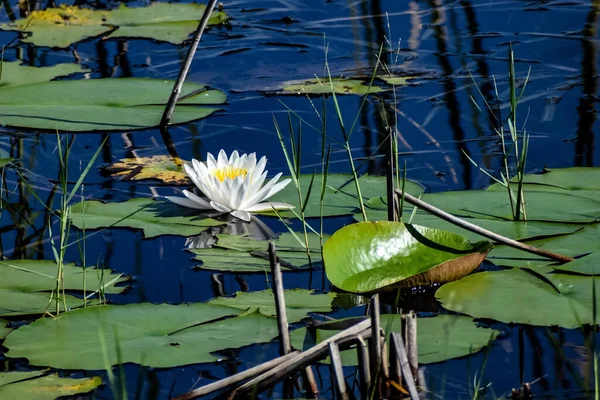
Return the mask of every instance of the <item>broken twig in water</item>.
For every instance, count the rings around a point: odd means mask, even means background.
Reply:
[[[434,215],[444,220],[462,228],[511,247],[527,252],[558,261],[563,263],[573,261],[575,258],[551,252],[544,249],[534,247],[500,235],[482,228],[450,214],[419,199],[401,190],[397,189],[395,191],[398,196],[403,197],[405,201]]]
[[[170,121],[186,77],[188,73],[203,32],[207,25],[213,10],[218,0],[209,0],[200,21],[189,50],[184,61],[184,65],[182,66],[163,114],[160,124],[160,128],[166,128]]]

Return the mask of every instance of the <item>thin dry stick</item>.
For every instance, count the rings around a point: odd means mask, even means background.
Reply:
[[[417,337],[417,319],[416,315],[414,311],[410,311],[405,317],[406,328],[405,331],[405,341],[407,353],[408,358],[410,367],[414,378],[418,379],[418,360]]]
[[[371,320],[367,319],[329,338],[287,361],[257,377],[246,383],[236,390],[237,393],[255,389],[258,394],[262,389],[271,385],[278,381],[296,369],[303,367],[326,355],[328,350],[328,346],[330,342],[334,342],[338,343],[345,339],[350,340],[356,337],[356,335],[360,335],[364,338],[370,335]]]
[[[361,398],[366,399],[368,398],[369,389],[371,381],[369,365],[369,359],[367,343],[359,336],[358,339],[357,350],[358,362],[359,376],[361,388]]]
[[[273,242],[269,242],[268,250],[271,269],[273,277],[273,291],[275,303],[281,349],[279,354],[284,355],[290,353],[292,349],[291,346],[289,332],[289,326],[287,320],[287,313],[285,303],[285,299],[282,278],[282,273],[280,263],[276,252],[276,248]],[[307,394],[315,396],[318,392],[313,372],[311,366],[307,366],[304,371],[303,375]]]
[[[331,362],[332,375],[334,376],[335,381],[335,385],[340,399],[344,400],[348,400],[348,392],[346,387],[346,383],[343,371],[342,363],[338,346],[335,342],[329,342],[329,350]]]
[[[401,334],[395,332],[391,334],[392,345],[395,347],[395,351],[399,358],[402,373],[404,377],[405,382],[408,389],[411,400],[419,400],[419,395],[417,390],[409,363],[405,347],[402,338]]]
[[[379,392],[379,379],[377,379],[378,374],[381,373],[381,351],[380,320],[380,308],[379,295],[375,294],[371,299],[369,308],[370,308],[371,329],[372,331],[369,350],[370,362],[370,370],[376,379],[371,383],[377,387],[375,388],[377,395]]]
[[[230,388],[243,381],[270,370],[300,353],[299,351],[295,351],[286,355],[261,364],[216,382],[209,384],[174,398],[171,400],[189,400],[198,398],[222,389]]]
[[[184,61],[184,64],[179,73],[178,77],[166,106],[160,123],[160,128],[166,128],[170,121],[176,104],[186,77],[188,73],[196,51],[201,39],[202,34],[208,23],[209,19],[218,0],[209,0],[205,10],[200,21],[191,45]]]
[[[544,249],[534,247],[500,235],[482,228],[450,214],[440,209],[422,201],[399,189],[394,190],[398,196],[404,196],[405,201],[434,215],[444,220],[462,228],[511,247],[527,252],[558,261],[562,263],[573,261],[575,258],[551,252]]]

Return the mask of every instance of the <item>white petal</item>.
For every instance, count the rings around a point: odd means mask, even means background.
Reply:
[[[256,153],[253,153],[249,154],[243,166],[241,166],[251,171],[255,170],[257,162],[256,155]]]
[[[201,198],[193,193],[186,190],[183,190],[183,194],[190,200],[194,202],[205,209],[212,209],[211,205],[205,200]]]
[[[239,154],[237,150],[234,150],[229,159],[228,163],[233,166],[239,161]]]
[[[218,169],[222,169],[226,167],[227,166],[229,162],[226,154],[224,150],[220,150],[217,161],[217,167]]]
[[[248,222],[251,220],[251,214],[248,212],[240,210],[234,210],[229,213],[235,217]]]
[[[231,211],[231,209],[225,206],[214,201],[211,201],[210,204],[214,209],[220,212],[226,213]]]
[[[268,195],[273,187],[277,182],[280,177],[281,177],[282,173],[279,173],[274,177],[255,194],[250,198],[246,199],[244,206],[244,209],[262,201],[268,197]]]
[[[249,180],[247,180],[248,184],[248,189],[245,194],[246,199],[249,199],[253,197],[261,188],[267,175],[267,171],[266,170],[256,182],[252,182]]]
[[[277,193],[285,188],[291,181],[291,179],[286,179],[282,181],[273,186],[269,192],[269,194],[264,198],[268,198],[271,197]]]
[[[206,161],[209,171],[213,171],[212,170],[217,168],[217,162],[214,157],[211,153],[207,153],[207,161]]]
[[[253,212],[255,212],[272,211],[274,207],[277,210],[282,210],[293,209],[296,207],[294,206],[286,203],[276,202],[266,202],[264,203],[260,203],[246,209],[246,211]]]
[[[240,205],[241,205],[245,195],[245,188],[243,184],[241,177],[236,177],[232,182],[230,191],[231,195],[230,204],[232,209],[235,210],[240,209]]]
[[[206,189],[204,184],[201,178],[195,169],[187,164],[185,164],[184,167],[185,172],[195,185],[199,188],[201,192],[208,196],[205,189]]]
[[[263,173],[264,170],[266,165],[267,159],[263,156],[258,162],[257,166],[250,172],[249,170],[250,179],[252,183],[255,183]]]
[[[178,197],[174,196],[165,196],[165,198],[175,204],[185,207],[189,208],[205,210],[207,208],[205,208],[191,200],[187,198]]]

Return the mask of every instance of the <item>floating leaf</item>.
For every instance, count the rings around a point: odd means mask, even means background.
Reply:
[[[110,227],[124,227],[143,230],[146,238],[162,235],[170,235],[189,236],[196,235],[209,227],[223,224],[222,222],[198,214],[198,210],[186,209],[170,203],[153,201],[152,199],[135,198],[119,203],[105,203],[93,200],[84,201],[76,204],[71,208],[71,217],[73,225],[81,229],[94,229]]]
[[[600,198],[596,199],[566,193],[535,191],[525,193],[527,217],[527,221],[539,221],[585,223],[600,220]],[[479,190],[466,190],[423,194],[422,200],[455,215],[480,218],[512,220],[512,213],[507,193],[499,191]]]
[[[477,273],[443,286],[436,292],[436,296],[446,309],[470,315],[475,318],[488,318],[507,323],[517,323],[544,326],[558,325],[567,328],[575,328],[594,322],[592,286],[596,285],[596,297],[600,296],[600,279],[577,275],[548,273],[552,268],[538,269],[541,273],[533,273],[528,270],[515,268],[501,271]]]
[[[588,225],[572,234],[552,237],[538,240],[528,241],[527,244],[560,254],[575,257],[594,251],[600,251],[600,223]],[[540,257],[503,245],[497,245],[489,255],[488,259],[496,265],[520,267],[521,268],[529,268],[557,263],[553,260]]]
[[[287,319],[289,323],[298,322],[312,312],[326,313],[332,311],[332,302],[335,297],[334,293],[322,294],[314,294],[314,291],[301,289],[284,290]],[[222,305],[237,308],[243,310],[257,310],[262,314],[266,316],[272,317],[276,316],[276,309],[272,289],[258,292],[236,292],[235,297],[221,297],[211,300],[208,304]]]
[[[217,234],[218,242],[211,248],[188,249],[195,254],[195,259],[203,262],[201,268],[213,270],[241,272],[261,272],[270,270],[268,251],[268,242],[250,239],[243,236]],[[291,233],[284,233],[274,241],[283,271],[309,267],[309,261],[305,249]],[[321,262],[321,250],[319,236],[309,232],[308,237],[313,267]],[[295,233],[302,242],[304,238],[303,233]]]
[[[12,330],[12,328],[9,328],[8,325],[9,322],[4,320],[1,320],[0,318],[0,340],[4,339]]]
[[[21,40],[39,46],[65,48],[84,39],[98,36],[104,34],[108,37],[125,37],[146,38],[179,44],[186,40],[196,29],[197,25],[205,10],[205,5],[189,3],[154,3],[146,7],[131,8],[123,5],[113,10],[94,10],[72,6],[62,5],[58,8],[48,8],[44,10],[34,10],[29,17],[0,25],[0,29],[30,32],[32,34]],[[215,25],[226,21],[229,17],[224,12],[216,11],[211,14],[208,24]]]
[[[46,375],[45,371],[32,371],[28,372],[10,372],[0,373],[0,397],[7,399],[36,400],[53,400],[59,397],[68,396],[90,392],[102,384],[102,378],[97,376],[77,379],[60,377],[58,374]]]
[[[335,216],[352,215],[354,211],[358,209],[359,203],[355,185],[351,174],[328,174],[326,182],[327,186],[325,190],[323,216]],[[386,178],[382,176],[363,175],[359,179],[359,183],[364,200],[368,199],[364,196],[386,196]],[[305,217],[319,217],[321,212],[320,200],[322,180],[320,175],[315,175],[309,199],[305,204]],[[287,187],[273,196],[271,200],[290,204],[296,207],[294,211],[298,214],[300,209],[296,187],[291,182]],[[302,174],[299,180],[303,195],[305,196],[313,176],[312,174]],[[293,217],[294,213],[290,211],[284,211],[279,214],[288,217]],[[422,187],[415,183],[413,188],[422,191]]]
[[[363,95],[369,93],[376,93],[384,91],[384,89],[374,85],[369,88],[369,83],[370,82],[358,79],[332,78],[331,83],[329,78],[321,78],[317,79],[310,79],[303,81],[296,81],[286,82],[282,91],[295,94],[307,94],[311,95],[326,94],[334,92],[337,94],[356,94]]]
[[[472,244],[461,236],[445,231],[397,222],[363,222],[350,225],[338,230],[324,245],[323,253],[327,277],[337,287],[343,290],[353,292],[368,292],[391,286],[414,286],[435,283],[442,283],[461,278],[477,268],[491,248],[490,242],[484,241]]]
[[[587,275],[600,275],[600,251],[597,251],[583,257],[579,258],[574,261],[560,265],[553,265],[554,269],[560,272],[569,272],[582,274]]]
[[[24,65],[19,61],[9,62],[4,60],[1,67],[2,69],[2,74],[0,82],[0,87],[16,86],[33,84],[37,83],[46,82],[58,77],[70,75],[76,73],[89,72],[90,70],[78,64],[67,63],[54,65],[49,67],[35,67]]]
[[[6,316],[40,314],[45,312],[50,302],[51,292],[56,286],[57,265],[53,261],[39,260],[6,260],[0,262],[0,315]],[[84,269],[73,264],[64,264],[64,286],[66,291],[81,291],[86,290],[86,296],[101,288],[106,293],[122,293],[126,287],[117,287],[116,284],[126,282],[127,278],[118,274],[114,274],[109,270],[98,270],[88,267],[85,273],[85,284],[84,280]],[[83,305],[83,300],[76,297],[67,295],[67,304],[69,308],[79,307]],[[51,309],[55,309],[54,301],[51,305]]]
[[[188,185],[192,183],[183,169],[183,164],[186,162],[179,159],[175,160],[169,156],[151,156],[147,157],[139,157],[122,159],[118,162],[104,169],[113,176],[127,177],[128,180],[134,180],[155,179],[171,185]]]
[[[163,368],[214,361],[220,359],[210,354],[219,350],[240,347],[270,340],[277,335],[277,325],[275,319],[255,313],[238,317],[222,319],[239,313],[238,309],[202,303],[176,305],[140,303],[125,305],[89,307],[71,311],[55,319],[40,319],[11,333],[3,343],[9,350],[6,356],[15,358],[26,357],[32,365],[47,366],[64,369],[82,369],[97,370],[104,369],[106,364],[115,365],[119,359],[117,353],[119,348],[121,363],[131,362],[150,367]],[[105,362],[99,335],[103,335],[108,358]]]
[[[420,364],[429,364],[443,361],[453,358],[462,357],[479,351],[498,335],[498,331],[491,329],[478,328],[472,319],[468,317],[442,314],[435,317],[418,319],[417,340],[418,355]],[[346,322],[358,321],[358,318],[348,318],[320,324],[308,334],[306,328],[294,330],[290,334],[293,347],[299,349],[307,349],[340,332],[340,325]],[[402,332],[402,327],[401,315],[382,314],[381,319],[381,327],[388,332]],[[341,353],[344,366],[358,365],[356,350],[346,350]]]
[[[10,156],[10,155],[6,150],[2,149],[0,149],[0,168],[1,168],[7,165],[13,161],[13,160]]]
[[[138,129],[158,126],[174,83],[169,80],[130,78],[108,78],[102,79],[53,81],[37,83],[29,85],[9,86],[0,90],[0,122],[4,125],[42,129],[56,131],[82,131]],[[187,122],[203,118],[215,112],[218,108],[198,107],[198,105],[223,104],[226,98],[224,93],[199,84],[187,83],[183,86],[182,96],[187,96],[176,108],[171,122],[175,124]]]
[[[414,77],[406,76],[385,75],[383,76],[378,76],[378,78],[384,81],[389,84],[396,86],[401,86],[406,85],[409,83],[409,79],[413,78]]]
[[[525,175],[523,181],[526,185],[525,192],[538,190],[545,191],[562,191],[566,190],[575,191],[600,191],[600,168],[594,167],[573,167],[561,169],[545,169],[543,174],[535,174]],[[507,191],[505,187],[497,183],[490,186],[488,190]]]

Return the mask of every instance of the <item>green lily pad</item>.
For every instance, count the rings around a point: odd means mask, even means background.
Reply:
[[[71,219],[74,226],[81,229],[94,229],[112,227],[123,227],[143,230],[145,238],[149,238],[161,235],[169,235],[190,236],[197,235],[209,227],[224,224],[219,221],[199,215],[196,210],[186,209],[167,202],[157,202],[150,199],[137,198],[118,203],[105,203],[93,200],[83,201],[72,206],[71,213]]]
[[[68,396],[90,392],[102,384],[102,378],[98,376],[78,379],[61,377],[56,374],[46,375],[45,371],[33,371],[29,372],[8,372],[0,373],[0,397],[7,399],[36,400],[53,400],[59,397]]]
[[[180,44],[188,38],[190,34],[194,32],[200,19],[204,13],[205,5],[189,3],[153,3],[148,6],[131,8],[122,4],[119,8],[112,10],[94,10],[72,6],[62,5],[58,8],[51,8],[33,11],[29,17],[0,25],[0,29],[30,32],[31,34],[21,41],[39,46],[65,48],[84,39],[105,34],[105,37],[123,37],[146,38]],[[226,21],[229,17],[224,12],[216,11],[211,14],[208,25],[216,25]]]
[[[478,352],[492,340],[498,336],[500,332],[496,330],[476,327],[474,321],[468,317],[442,314],[431,318],[418,318],[417,323],[417,343],[419,364],[430,364],[468,355]],[[317,329],[311,329],[309,335],[306,328],[294,330],[290,334],[293,347],[299,349],[307,349],[325,340],[341,331],[340,326],[346,322],[358,321],[358,318],[347,318],[317,325]],[[382,314],[381,319],[381,326],[386,332],[402,332],[402,323],[400,315]],[[346,350],[341,353],[342,361],[345,366],[354,366],[358,364],[356,350]]]
[[[535,247],[542,248],[560,254],[575,257],[596,251],[600,251],[600,224],[597,223],[586,226],[571,234],[530,241],[526,243]],[[555,261],[545,258],[540,257],[503,245],[497,245],[489,254],[488,259],[496,265],[517,267],[524,268],[529,268],[547,265],[556,263]]]
[[[600,191],[600,168],[594,167],[572,167],[561,169],[546,169],[542,174],[530,174],[525,176],[523,180],[525,184],[525,194],[528,191],[562,191],[566,190],[573,191]],[[502,185],[497,183],[490,186],[487,190],[507,191]]]
[[[324,94],[329,94],[333,92],[337,94],[357,94],[362,95],[370,93],[378,93],[384,91],[384,89],[374,85],[369,88],[369,83],[370,82],[358,79],[332,78],[330,83],[329,78],[318,78],[302,81],[291,81],[284,84],[283,92],[285,93],[317,95]]]
[[[78,64],[67,63],[54,65],[49,67],[35,67],[24,65],[19,61],[9,62],[4,60],[1,64],[2,78],[0,81],[0,87],[16,86],[33,84],[37,83],[46,82],[58,77],[65,76],[77,73],[89,72],[90,70]]]
[[[525,193],[527,221],[536,221],[584,223],[592,222],[600,219],[600,200],[566,193],[535,191]],[[506,192],[484,190],[466,190],[424,194],[421,199],[426,202],[454,215],[478,218],[513,220],[508,196]]]
[[[0,90],[0,123],[11,126],[75,132],[102,130],[100,131],[139,129],[158,126],[174,83],[170,80],[131,78],[107,78],[105,79],[71,80],[43,82],[27,85],[9,86]],[[171,123],[178,124],[203,118],[215,112],[217,108],[197,106],[201,105],[222,104],[227,100],[223,92],[207,88],[203,84],[185,83],[181,96],[191,95],[177,105]]]
[[[326,182],[327,186],[325,190],[323,213],[324,217],[350,215],[360,208],[355,184],[351,174],[328,174]],[[386,178],[381,176],[362,175],[359,179],[359,184],[364,201],[367,202],[367,196],[386,196]],[[320,197],[322,180],[320,175],[315,175],[314,180],[309,198],[305,205],[305,217],[320,217],[321,213]],[[296,187],[291,183],[280,192],[271,197],[272,201],[281,201],[295,206],[294,212],[299,213],[300,207]],[[302,174],[299,179],[304,199],[312,178],[312,174]],[[423,192],[423,187],[411,181],[409,192],[418,194]],[[294,217],[294,213],[290,211],[284,211],[279,214],[286,217]],[[276,215],[270,212],[265,215]]]
[[[381,221],[377,222],[363,222],[350,225],[338,230],[324,245],[323,253],[327,277],[335,286],[343,290],[357,293],[374,291],[393,285],[409,286],[445,282],[459,278],[475,270],[483,260],[491,247],[489,242],[483,241],[472,244],[460,235],[440,230],[396,222]]]
[[[314,291],[301,289],[284,290],[287,319],[289,323],[297,322],[307,317],[310,312],[326,313],[332,311],[332,302],[335,297],[334,293],[322,294],[314,294]],[[250,311],[257,310],[262,314],[269,317],[276,317],[276,310],[274,300],[274,296],[271,290],[256,292],[236,292],[235,297],[219,297],[208,302],[210,304],[227,306]]]
[[[104,369],[106,364],[100,339],[103,335],[109,366],[118,363],[117,348],[121,351],[121,363],[131,362],[150,367],[163,368],[215,361],[220,359],[210,353],[229,348],[237,348],[248,345],[268,341],[277,335],[276,320],[257,313],[231,318],[224,317],[238,315],[239,309],[202,303],[176,305],[140,303],[127,305],[87,307],[69,312],[56,319],[40,319],[11,333],[2,344],[9,349],[7,357],[26,357],[32,365],[47,366],[64,369],[80,369],[97,370]]]
[[[600,275],[600,251],[597,251],[583,257],[579,258],[574,261],[560,265],[553,265],[554,269],[560,272],[569,272],[582,274],[587,275]]]
[[[385,76],[378,76],[378,78],[389,84],[396,86],[402,86],[407,85],[412,77],[408,76],[383,75]]]
[[[476,318],[489,318],[506,323],[517,323],[541,326],[561,326],[567,328],[577,328],[584,324],[590,324],[594,321],[592,288],[596,279],[596,297],[600,296],[600,279],[587,276],[551,273],[551,268],[537,269],[542,273],[536,274],[523,269],[514,268],[509,270],[477,273],[443,286],[436,292],[436,296],[446,309],[466,314]]]
[[[0,340],[4,339],[12,330],[12,328],[9,328],[8,325],[9,322],[4,320],[1,320],[0,318]]]
[[[52,291],[56,285],[57,266],[53,261],[37,260],[7,260],[0,262],[0,315],[7,316],[41,314],[45,312],[47,308],[51,311],[55,310],[55,302],[48,307]],[[120,274],[115,274],[108,270],[98,270],[87,267],[84,281],[84,269],[73,264],[64,264],[64,284],[65,290],[83,292],[84,287],[88,296],[101,288],[106,293],[120,293],[124,291],[125,287],[115,285],[129,280]],[[75,308],[83,305],[83,300],[73,296],[66,295],[68,308]]]
[[[190,185],[191,182],[183,169],[183,165],[185,162],[178,158],[175,160],[169,156],[151,156],[147,157],[141,157],[121,159],[120,161],[103,169],[115,177],[127,177],[128,180],[136,180],[155,179],[171,185]]]
[[[189,249],[195,255],[194,259],[203,261],[201,268],[212,270],[241,272],[262,272],[270,270],[268,251],[268,242],[250,239],[243,236],[217,234],[217,244],[211,248]],[[310,267],[309,261],[305,249],[291,233],[284,233],[278,239],[274,240],[278,256],[283,271]],[[311,255],[311,261],[314,267],[321,262],[321,250],[319,236],[310,232],[308,236]],[[296,233],[297,237],[304,241],[304,233]]]

